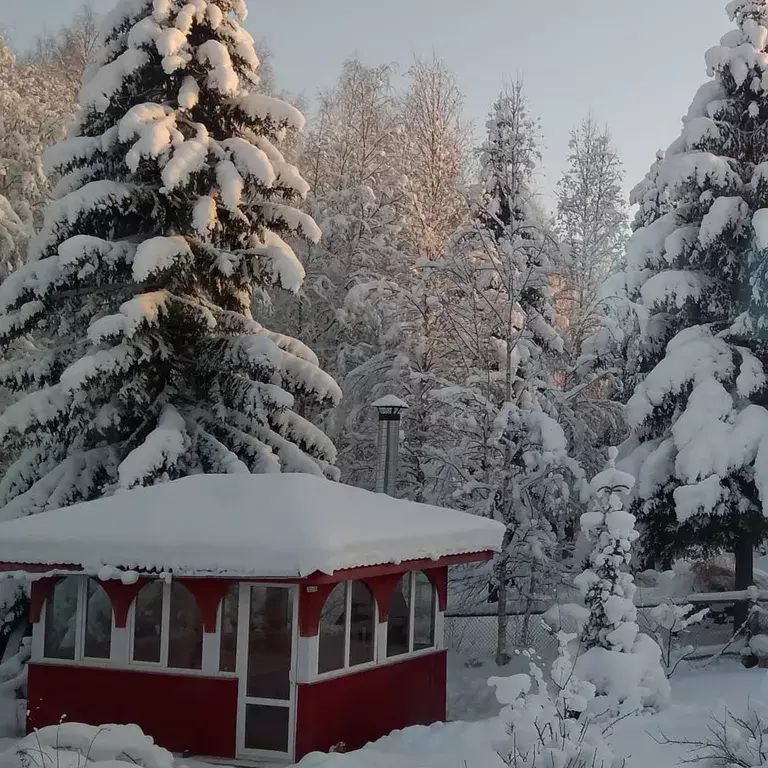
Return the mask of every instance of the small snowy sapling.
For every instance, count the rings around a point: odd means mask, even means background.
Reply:
[[[581,516],[581,529],[593,544],[588,567],[573,581],[582,591],[589,614],[581,632],[582,652],[577,659],[575,669],[578,677],[595,684],[603,711],[627,713],[646,707],[660,708],[669,701],[669,684],[661,662],[661,649],[653,639],[639,632],[634,601],[635,587],[633,577],[626,569],[631,560],[633,542],[638,538],[634,516],[624,509],[624,501],[634,482],[632,476],[616,468],[617,449],[610,448],[607,468],[591,480],[594,497],[591,510]]]

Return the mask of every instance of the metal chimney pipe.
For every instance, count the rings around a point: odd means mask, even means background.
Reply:
[[[408,407],[404,401],[393,395],[389,395],[376,400],[373,405],[379,413],[377,445],[376,492],[394,496],[396,492],[401,416],[402,412]]]

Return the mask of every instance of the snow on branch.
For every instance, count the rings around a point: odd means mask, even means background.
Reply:
[[[253,120],[270,122],[277,126],[285,126],[299,131],[303,129],[306,121],[301,112],[294,107],[279,99],[255,92],[240,93],[234,100],[235,104]]]
[[[178,465],[181,458],[190,448],[191,440],[186,427],[185,421],[176,408],[171,405],[165,405],[157,422],[157,426],[147,435],[139,446],[131,451],[119,465],[119,487],[124,490],[140,485],[148,485],[160,478],[171,468]]]

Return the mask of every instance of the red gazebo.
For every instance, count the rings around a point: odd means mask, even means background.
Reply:
[[[32,656],[28,680],[28,729],[57,723],[64,719],[92,724],[137,723],[161,745],[175,751],[222,758],[297,760],[311,751],[356,748],[397,728],[435,722],[445,718],[446,672],[443,630],[448,565],[489,559],[501,544],[503,525],[459,512],[395,499],[308,475],[198,475],[0,524],[0,567],[6,574],[31,579]]]

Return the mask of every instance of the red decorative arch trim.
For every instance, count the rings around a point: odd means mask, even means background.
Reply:
[[[448,571],[447,567],[437,567],[439,568],[424,569],[424,572],[428,577],[437,591],[438,599],[438,606],[440,611],[444,612],[447,607],[448,579]]]
[[[323,607],[327,599],[337,584],[341,582],[318,585],[301,586],[300,590],[299,605],[299,632],[301,637],[313,637],[318,635],[320,619]]]
[[[116,628],[125,628],[127,624],[127,619],[129,611],[134,599],[149,580],[144,577],[131,584],[125,584],[117,580],[98,580],[98,582],[107,594],[111,601]]]
[[[199,578],[181,578],[176,580],[187,587],[195,598],[200,609],[203,621],[205,633],[215,633],[220,602],[233,582],[226,580]]]
[[[31,583],[29,611],[29,618],[31,623],[38,623],[40,620],[43,606],[47,600],[53,593],[55,586],[62,577],[47,577]]]

